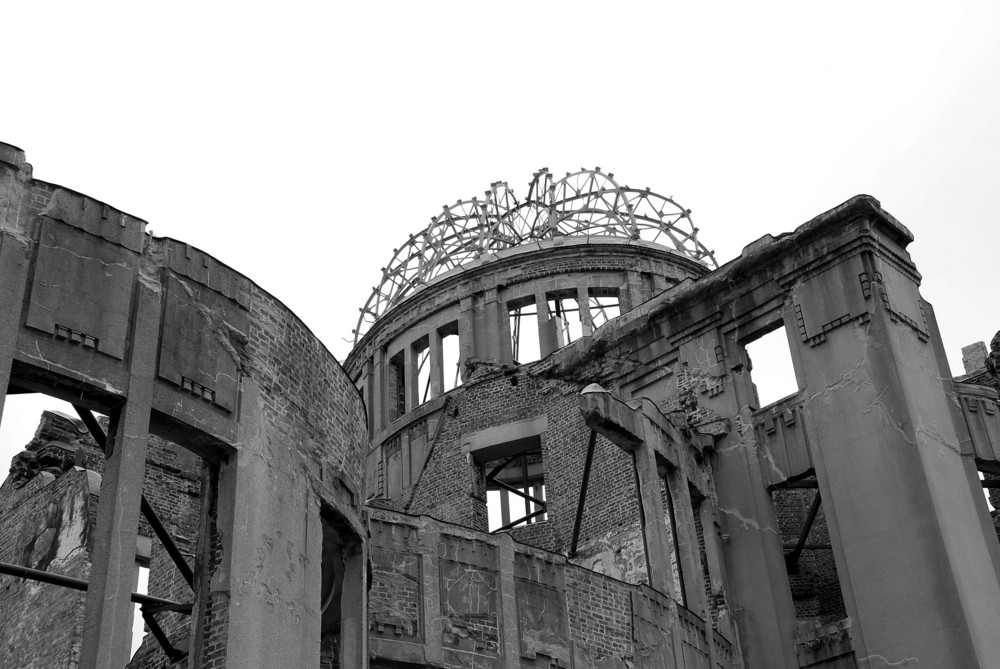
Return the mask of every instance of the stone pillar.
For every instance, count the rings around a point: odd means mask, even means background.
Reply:
[[[129,367],[128,397],[113,421],[102,480],[96,527],[92,540],[91,568],[87,593],[80,665],[82,669],[116,669],[125,666],[129,659],[132,608],[130,598],[136,558],[136,543],[145,464],[145,458],[159,338],[161,289],[149,279],[141,277],[135,285],[138,296]]]
[[[535,297],[537,316],[537,323],[540,358],[544,358],[560,347],[558,322],[549,312],[546,294],[544,290],[537,290]]]
[[[432,329],[428,337],[429,349],[427,365],[429,364],[430,393],[431,397],[437,397],[444,393],[444,380],[443,357],[442,339],[438,329]]]
[[[590,312],[589,301],[589,291],[587,286],[579,286],[577,289],[577,300],[579,311],[579,315],[581,323],[581,332],[584,337],[592,335],[594,330],[592,317]]]
[[[645,551],[646,552],[650,586],[672,597],[676,597],[673,586],[673,576],[669,557],[670,553],[670,544],[664,520],[665,516],[660,489],[660,481],[654,448],[649,444],[642,444],[633,451],[636,473]]]
[[[1000,585],[980,519],[981,490],[972,491],[960,452],[959,436],[942,379],[947,377],[933,348],[940,332],[928,321],[916,287],[920,276],[905,261],[905,251],[882,239],[892,256],[863,255],[851,257],[796,286],[801,337],[795,338],[808,393],[803,410],[812,428],[810,448],[848,614],[855,621],[852,632],[857,658],[876,658],[883,664],[975,668],[994,667],[1000,655]],[[851,298],[858,306],[859,318],[829,326],[830,312],[843,310],[835,302]],[[836,299],[830,286],[840,284],[848,295]]]

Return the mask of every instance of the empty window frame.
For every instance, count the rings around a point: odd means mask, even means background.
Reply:
[[[431,381],[431,352],[427,337],[424,337],[413,344],[413,354],[416,366],[416,373],[417,381],[416,390],[417,396],[413,406],[418,406],[428,401],[434,396]]]
[[[596,329],[603,325],[610,320],[620,315],[620,303],[617,289],[611,288],[592,288],[588,290],[589,300],[589,310],[593,328]]]
[[[561,347],[581,337],[582,333],[581,314],[575,291],[548,294],[547,298],[549,317],[556,320],[558,336],[558,346]]]
[[[779,320],[778,327],[750,342],[744,344],[747,354],[748,366],[757,396],[757,408],[769,405],[798,392],[799,388],[796,378],[785,328]]]
[[[405,396],[406,392],[405,365],[405,353],[401,351],[388,360],[386,367],[386,396],[387,420],[390,422],[405,414],[406,410]]]
[[[544,470],[541,449],[539,448],[504,457],[485,463],[484,470],[486,475],[487,507],[489,518],[489,530],[493,532],[545,521],[546,517]]]
[[[523,364],[535,361],[540,358],[537,311],[534,296],[524,298],[507,303],[508,314],[510,326],[512,358],[515,364]]]
[[[439,329],[441,339],[443,378],[443,392],[447,392],[462,385],[460,365],[461,361],[460,342],[457,321]]]

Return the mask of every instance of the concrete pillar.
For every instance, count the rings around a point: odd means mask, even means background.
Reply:
[[[687,477],[679,469],[670,469],[665,473],[674,507],[675,530],[678,541],[678,554],[681,564],[687,609],[704,616],[708,609],[700,558],[700,550],[694,516],[694,512]]]
[[[130,598],[136,555],[136,545],[146,452],[159,334],[161,291],[148,280],[141,280],[135,283],[138,297],[130,360],[128,395],[124,405],[113,419],[102,480],[96,527],[92,540],[91,568],[86,601],[80,668],[85,669],[119,669],[129,661],[131,618]]]
[[[438,550],[440,535],[435,524],[428,524],[423,533],[422,545],[426,548],[422,555],[422,567],[420,574],[422,581],[422,593],[425,648],[426,663],[432,666],[440,666],[444,664],[442,639],[443,623],[441,604],[439,577],[440,573]]]
[[[385,427],[386,404],[385,363],[385,350],[380,346],[376,346],[372,361],[372,390],[371,394],[372,402],[370,428],[370,433],[375,434]]]
[[[30,170],[21,151],[12,146],[0,143],[0,311],[4,316],[0,321],[0,420],[2,416],[21,317],[31,244],[22,229],[27,218],[26,208],[25,184],[30,178]]]
[[[587,286],[579,286],[577,289],[577,301],[579,309],[579,315],[581,323],[581,327],[582,337],[591,336],[594,330],[592,317],[590,312],[589,301],[589,291]]]
[[[10,379],[11,367],[16,346],[18,332],[22,321],[22,307],[26,285],[31,245],[26,238],[6,230],[0,230],[0,312],[6,316],[0,319],[0,419],[2,419],[6,393]]]
[[[644,542],[649,572],[649,585],[657,590],[672,597],[676,597],[673,587],[673,578],[670,561],[670,544],[664,520],[665,516],[660,489],[660,481],[654,448],[650,445],[644,444],[639,446],[633,451],[637,482]]]
[[[345,570],[340,604],[341,610],[341,634],[340,667],[366,667],[368,663],[367,636],[367,560],[363,546],[359,544],[351,549],[345,557],[344,562]]]
[[[421,393],[423,389],[420,387],[417,362],[417,353],[413,346],[408,344],[404,349],[404,377],[403,382],[405,385],[404,397],[405,395],[405,409],[407,413],[411,411],[421,404]]]
[[[496,288],[490,288],[485,291],[482,304],[483,312],[483,330],[476,333],[478,345],[481,334],[483,346],[482,351],[486,359],[495,361],[502,360],[502,351],[507,351],[507,357],[510,357],[510,341],[509,334],[502,342],[500,336],[501,332],[500,321],[506,322],[507,318],[506,312],[501,315],[502,305]]]
[[[429,372],[430,384],[430,393],[431,397],[437,397],[444,393],[444,379],[443,358],[442,337],[437,329],[432,329],[428,336],[429,344],[429,357],[427,362],[430,366]]]
[[[632,309],[649,299],[649,293],[645,286],[641,273],[636,271],[627,271],[627,284],[629,295],[629,301]]]
[[[863,258],[872,289],[865,297],[870,321],[847,323],[824,332],[824,340],[797,343],[802,375],[809,390],[804,409],[811,428],[810,452],[815,468],[848,614],[856,621],[851,630],[858,658],[878,658],[882,663],[978,668],[995,666],[1000,654],[1000,586],[980,520],[981,490],[974,492],[968,482],[949,399],[942,389],[943,371],[930,343],[940,337],[936,328],[924,322],[914,274],[906,275],[897,263],[870,256]],[[826,309],[822,299],[800,305],[806,324],[817,322]],[[825,284],[809,285],[813,278],[802,282],[806,294],[825,295]]]
[[[797,669],[798,663],[792,644],[796,621],[774,508],[761,471],[749,407],[753,402],[753,389],[750,374],[732,362],[722,394],[715,398],[719,413],[734,416],[733,429],[717,443],[714,459],[715,486],[722,529],[726,573],[729,577],[729,600],[741,631],[740,636],[747,666],[781,669]],[[744,356],[733,335],[725,340],[728,361],[740,361]]]
[[[458,323],[460,375],[463,383],[467,380],[466,363],[469,359],[476,357],[476,346],[474,321],[475,315],[472,297],[468,295],[460,299],[460,313]]]
[[[509,534],[503,533],[498,536],[500,540],[498,554],[500,589],[499,597],[500,611],[501,645],[503,649],[503,669],[521,669],[518,606],[516,594],[514,540]]]

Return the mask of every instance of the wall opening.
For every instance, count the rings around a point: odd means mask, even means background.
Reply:
[[[777,328],[750,342],[744,344],[747,354],[748,366],[757,399],[756,408],[761,408],[798,392],[799,388],[795,373],[785,328],[780,322]]]
[[[416,364],[417,387],[416,385],[417,396],[413,406],[416,406],[424,403],[433,398],[431,380],[431,354],[428,337],[424,337],[413,344],[413,352]]]
[[[561,347],[574,341],[582,336],[582,329],[579,306],[575,291],[554,293],[547,295],[549,316],[557,321],[557,345]]]
[[[145,623],[138,604],[133,604],[133,619],[130,657],[134,658],[138,650],[143,643],[146,632]],[[139,594],[148,594],[149,574],[148,560],[144,565],[143,562],[137,561],[135,583],[133,591]]]
[[[546,521],[545,482],[541,447],[485,463],[487,499],[487,508],[490,532]]]
[[[797,619],[810,625],[824,625],[846,618],[846,610],[832,548],[831,541],[814,472],[810,472],[804,477],[782,483],[772,488],[771,495],[778,523],[790,589]]]
[[[588,292],[589,296],[589,305],[590,315],[594,330],[600,327],[610,320],[620,316],[620,303],[617,289],[590,288]]]
[[[387,422],[392,422],[406,413],[405,395],[406,391],[405,366],[405,353],[401,351],[388,360],[386,367],[386,402]]]
[[[321,622],[320,629],[320,669],[345,669],[362,665],[363,635],[367,632],[361,617],[364,611],[365,585],[365,562],[360,538],[344,518],[330,507],[324,505],[321,513],[322,533],[322,553],[320,595]]]
[[[456,321],[438,331],[441,337],[443,376],[443,392],[447,392],[462,385],[461,372],[461,364],[460,341]]]
[[[523,364],[538,360],[540,356],[537,310],[534,297],[530,296],[507,304],[511,336],[512,361],[516,364]]]

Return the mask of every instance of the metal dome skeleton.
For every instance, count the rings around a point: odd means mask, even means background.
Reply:
[[[670,198],[642,189],[619,185],[611,173],[604,174],[599,167],[570,173],[556,182],[546,167],[534,173],[526,200],[520,203],[505,181],[493,183],[483,199],[461,200],[444,208],[421,233],[410,236],[406,243],[394,250],[391,260],[382,270],[382,278],[363,308],[354,335],[355,345],[382,315],[419,289],[445,273],[477,260],[483,255],[530,242],[564,236],[616,237],[656,243],[713,268],[717,267],[713,252],[700,243],[689,211]]]

